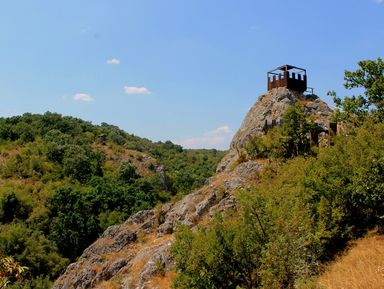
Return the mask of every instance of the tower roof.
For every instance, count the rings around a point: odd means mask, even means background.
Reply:
[[[278,71],[282,71],[297,70],[301,72],[307,73],[306,72],[306,70],[298,67],[286,64],[286,65],[281,66],[274,69],[270,71],[269,72],[269,73],[273,73]]]
[[[268,83],[268,90],[280,87],[285,87],[292,90],[298,91],[302,93],[307,90],[307,77],[306,70],[298,67],[287,64],[276,68],[276,69],[272,70],[267,73]]]

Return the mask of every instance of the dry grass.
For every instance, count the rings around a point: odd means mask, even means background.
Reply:
[[[96,289],[118,289],[122,287],[118,284],[112,281],[103,281],[94,288]]]
[[[174,279],[176,275],[176,273],[172,271],[168,271],[170,272],[166,272],[164,276],[157,276],[153,277],[153,279],[148,282],[150,285],[153,284],[153,287],[160,289],[167,289],[172,288],[172,284]]]
[[[373,234],[366,237],[353,243],[351,247],[344,256],[342,256],[328,267],[328,270],[319,278],[318,283],[323,287],[329,289],[384,289],[384,236],[377,235]]]

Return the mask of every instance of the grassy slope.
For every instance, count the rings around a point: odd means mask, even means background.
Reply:
[[[327,267],[325,272],[320,277],[317,282],[320,288],[334,289],[347,288],[362,288],[379,289],[384,288],[384,235],[370,234],[366,236],[366,237],[350,243],[348,250],[334,262]]]

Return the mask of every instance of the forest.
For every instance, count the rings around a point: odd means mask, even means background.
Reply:
[[[204,181],[214,173],[217,164],[225,152],[214,150],[187,150],[169,141],[156,143],[127,133],[117,127],[104,123],[97,125],[75,118],[48,112],[42,115],[26,113],[21,116],[0,119],[0,288],[7,286],[11,288],[50,288],[52,280],[58,277],[69,263],[75,261],[80,255],[108,226],[123,222],[132,214],[140,210],[152,208],[158,204],[179,198],[188,192],[202,185]]]

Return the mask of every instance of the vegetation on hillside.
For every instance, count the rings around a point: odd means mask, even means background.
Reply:
[[[43,115],[26,114],[9,118],[0,118],[0,256],[11,256],[18,264],[29,267],[23,282],[16,278],[6,279],[16,288],[49,288],[51,280],[57,277],[69,263],[75,260],[108,226],[125,221],[127,217],[139,210],[153,208],[157,203],[167,201],[199,186],[214,173],[215,168],[224,153],[216,150],[187,150],[168,141],[164,143],[155,143],[126,133],[116,127],[104,123],[98,126],[78,119],[48,112]]]
[[[380,88],[384,83],[384,73],[380,59],[376,62],[359,62],[360,66],[367,63],[381,68],[378,74],[370,74],[375,79],[367,84],[352,76],[360,76],[361,72],[346,72],[346,85],[350,87],[359,86],[366,90],[363,97],[370,105],[363,115],[358,114],[358,110],[351,111],[341,110],[337,112],[336,117],[343,116],[344,133],[334,137],[333,146],[321,149],[316,156],[309,153],[308,145],[301,145],[300,137],[293,138],[292,132],[300,131],[304,128],[307,121],[297,117],[301,114],[298,107],[291,107],[284,116],[287,127],[277,128],[265,136],[254,140],[248,148],[248,154],[252,157],[270,157],[278,159],[265,169],[258,184],[238,193],[239,207],[237,212],[228,212],[224,215],[218,215],[208,227],[200,227],[196,233],[185,227],[179,227],[172,250],[176,263],[177,276],[174,282],[174,288],[317,288],[315,283],[311,283],[311,278],[319,273],[320,264],[330,260],[345,247],[348,241],[362,236],[370,229],[383,230],[384,204],[384,119],[380,113],[381,102],[377,99],[384,99],[382,89],[375,96],[375,102],[369,100],[372,90],[370,84]],[[351,100],[347,98],[339,102],[341,106],[346,105]],[[287,135],[291,137],[292,145],[286,145]],[[298,118],[302,125],[295,131]],[[362,79],[368,77],[364,73]],[[355,121],[358,116],[360,121]]]
[[[16,263],[12,257],[2,257],[0,254],[0,287],[1,289],[6,287],[7,286],[11,283],[16,281],[20,281],[22,278],[23,273],[29,268],[22,266],[17,262]]]
[[[311,121],[307,119],[300,105],[296,104],[289,107],[284,112],[282,118],[283,123],[281,127],[275,127],[271,129],[263,136],[257,136],[250,139],[246,146],[247,157],[252,159],[259,158],[288,158],[303,155],[309,155],[313,153],[310,140],[307,136],[315,131],[315,124]]]

